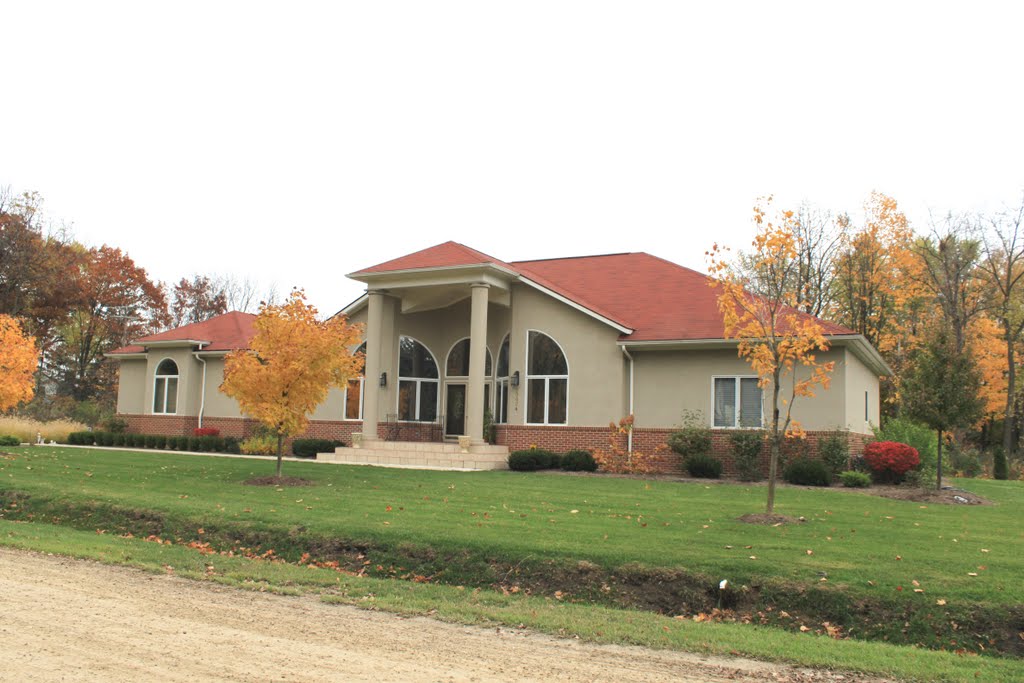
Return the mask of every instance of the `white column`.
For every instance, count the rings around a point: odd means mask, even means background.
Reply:
[[[378,436],[378,412],[380,388],[379,383],[381,363],[380,353],[383,322],[383,294],[378,291],[368,291],[368,308],[366,332],[366,344],[363,395],[363,441],[376,440]]]
[[[484,443],[483,428],[485,368],[487,329],[488,297],[489,285],[481,283],[471,284],[471,307],[469,377],[467,393],[467,434],[475,445]]]

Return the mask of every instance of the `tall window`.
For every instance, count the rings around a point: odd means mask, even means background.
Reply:
[[[499,352],[496,371],[497,382],[496,403],[494,418],[495,423],[507,424],[508,418],[508,398],[509,376],[509,337],[507,334],[501,345]]]
[[[412,338],[403,336],[400,340],[399,375],[399,402],[398,411],[400,420],[411,421],[433,421],[437,419],[438,392],[439,380],[438,366],[429,350],[419,342]]]
[[[452,348],[448,355],[446,366],[446,376],[450,378],[455,377],[469,377],[469,369],[470,340],[466,338],[457,342]],[[492,364],[491,355],[489,349],[485,349],[485,378],[489,379],[491,375]]]
[[[715,377],[713,383],[714,426],[724,428],[760,428],[762,424],[762,392],[756,377]]]
[[[350,379],[347,384],[345,395],[345,403],[344,418],[347,420],[358,420],[362,419],[363,412],[362,399],[363,399],[364,373],[364,367],[359,377]],[[354,353],[363,353],[365,361],[366,343],[363,342]]]
[[[528,334],[527,381],[527,422],[533,424],[565,424],[567,420],[567,401],[568,371],[566,358],[561,348],[553,339],[542,333],[531,330]]]
[[[172,359],[164,359],[158,366],[155,374],[154,393],[153,414],[176,414],[177,392],[179,376],[178,367]]]

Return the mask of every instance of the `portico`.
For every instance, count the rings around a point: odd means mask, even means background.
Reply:
[[[366,283],[365,380],[363,391],[362,448],[375,449],[384,435],[382,427],[389,415],[404,423],[439,421],[443,418],[446,437],[466,436],[471,452],[485,448],[484,417],[490,395],[491,354],[488,346],[492,337],[505,333],[511,300],[510,288],[517,274],[499,265],[483,263],[451,267],[369,270],[351,274],[351,278]],[[464,427],[449,413],[455,405],[463,409]],[[430,334],[418,334],[416,322],[420,319],[430,324]],[[490,310],[495,309],[501,329],[492,331]],[[465,354],[468,358],[468,371],[457,369],[465,364]],[[459,345],[468,339],[468,354]]]

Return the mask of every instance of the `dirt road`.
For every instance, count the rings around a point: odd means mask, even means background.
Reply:
[[[291,598],[243,591],[78,560],[0,549],[0,680],[9,681],[365,681],[382,682],[491,681],[863,681],[867,678],[798,670],[745,660],[712,658],[627,647],[601,646],[505,629],[455,626],[424,618],[410,618],[321,603],[313,597]]]

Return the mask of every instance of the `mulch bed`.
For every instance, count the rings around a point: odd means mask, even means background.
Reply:
[[[992,505],[991,501],[959,488],[950,487],[939,490],[932,488],[923,488],[912,486],[895,486],[873,485],[871,488],[857,491],[860,493],[893,499],[934,504],[949,505]]]
[[[285,476],[280,477],[272,476],[265,476],[250,479],[243,482],[244,485],[259,486],[310,486],[315,484],[314,481],[302,478]]]
[[[770,526],[777,526],[789,524],[798,524],[806,521],[804,517],[796,518],[780,514],[758,513],[750,513],[737,518],[740,521],[745,523]]]

